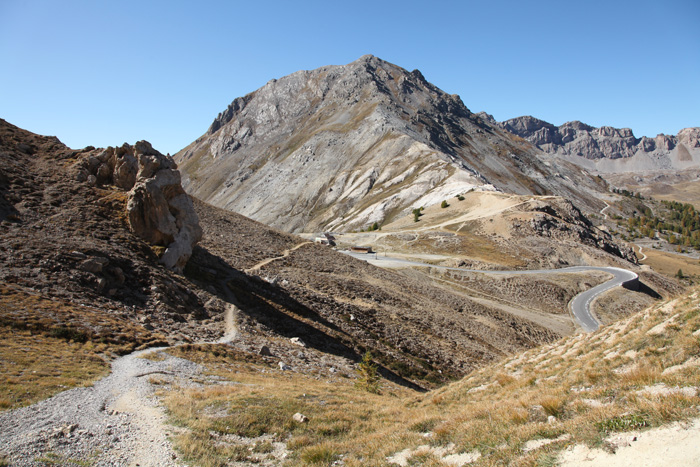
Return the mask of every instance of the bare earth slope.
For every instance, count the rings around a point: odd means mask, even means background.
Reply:
[[[378,231],[344,234],[337,236],[343,244],[370,244],[382,251],[389,251],[419,258],[432,258],[445,264],[488,269],[532,269],[561,267],[567,265],[614,265],[622,267],[633,267],[637,261],[631,248],[617,241],[607,232],[598,228],[570,202],[559,197],[522,196],[491,192],[470,192],[459,198],[450,198],[445,208],[434,206],[424,209],[416,222],[414,216],[406,216],[381,227]]]
[[[597,181],[571,164],[546,156],[526,141],[471,113],[458,96],[445,93],[427,81],[418,70],[410,72],[372,56],[365,56],[347,65],[323,67],[312,71],[300,71],[270,82],[255,92],[236,99],[215,119],[207,133],[174,156],[184,173],[183,183],[190,194],[216,206],[237,212],[286,231],[294,232],[327,229],[346,231],[378,222],[385,223],[421,205],[428,206],[472,189],[501,191],[520,194],[555,194],[577,200],[578,205],[599,209],[603,206],[594,196],[602,189]]]
[[[69,149],[54,137],[39,136],[0,121],[0,197],[3,205],[0,226],[0,279],[4,292],[5,307],[2,318],[8,325],[34,327],[48,332],[57,327],[67,327],[95,339],[105,339],[126,343],[133,340],[122,323],[133,323],[136,332],[148,335],[155,330],[169,334],[174,342],[178,333],[204,337],[212,332],[205,324],[211,318],[204,304],[211,295],[194,287],[187,280],[161,266],[158,261],[165,248],[147,243],[130,231],[126,217],[127,192],[112,185],[93,184],[78,180],[76,169],[91,148],[81,152]],[[21,303],[32,298],[54,303],[54,312],[48,304],[44,311]],[[95,316],[96,322],[89,322],[81,308],[88,308]]]
[[[201,246],[239,270],[248,270],[246,275],[236,271],[224,272],[223,264],[206,258],[204,251],[196,249],[186,272],[191,277],[205,276],[205,269],[214,270],[217,277],[231,274],[227,287],[234,295],[245,327],[257,327],[265,334],[301,338],[308,346],[356,359],[366,349],[371,349],[380,363],[397,374],[415,381],[439,381],[460,375],[504,354],[556,338],[556,334],[532,322],[481,304],[464,296],[393,271],[384,270],[291,235],[273,231],[239,215],[197,202],[196,208],[206,235]]]
[[[5,325],[70,336],[79,333],[81,339],[125,344],[119,353],[147,343],[214,340],[224,334],[226,314],[236,314],[243,348],[255,351],[272,339],[287,338],[280,348],[287,349],[291,337],[301,337],[312,349],[354,361],[367,349],[374,351],[381,363],[399,377],[424,385],[454,378],[510,352],[556,339],[558,335],[532,322],[486,306],[461,295],[375,267],[315,245],[299,245],[305,241],[237,215],[197,202],[196,206],[205,238],[194,252],[181,276],[157,263],[163,248],[148,244],[131,233],[124,217],[126,193],[113,185],[79,181],[74,169],[84,153],[66,148],[56,139],[35,135],[2,122],[2,156],[4,217],[0,230],[0,278],[4,288],[2,318]],[[303,365],[303,359],[290,356],[288,361]],[[40,306],[27,306],[30,300],[44,303]]]

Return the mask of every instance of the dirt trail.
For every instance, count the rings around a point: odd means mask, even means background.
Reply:
[[[558,461],[560,466],[571,467],[612,467],[635,466],[700,466],[700,418],[686,423],[678,422],[645,431],[623,433],[613,436],[609,441],[617,447],[614,453],[597,448],[591,448],[581,445],[577,445],[570,447],[560,454]]]
[[[192,379],[201,374],[200,366],[192,362],[170,356],[154,348],[130,354],[112,361],[112,373],[90,387],[77,388],[63,392],[39,403],[0,414],[0,450],[8,455],[12,466],[34,466],[49,454],[56,460],[55,464],[65,465],[86,462],[96,466],[117,466],[166,467],[179,465],[167,435],[168,428],[164,425],[165,415],[154,395],[154,385],[150,382],[160,379],[185,387],[193,385]],[[147,354],[157,354],[160,361],[141,358]]]
[[[234,340],[238,337],[238,328],[236,324],[236,318],[238,315],[239,310],[238,307],[230,303],[228,303],[224,314],[224,318],[225,332],[223,337],[215,342],[220,343],[226,343],[230,342]]]
[[[86,462],[98,467],[105,466],[173,467],[180,464],[168,438],[171,427],[165,425],[166,415],[154,393],[156,387],[165,383],[184,388],[196,385],[192,379],[203,379],[200,366],[190,361],[174,357],[156,348],[135,352],[112,361],[110,374],[90,387],[71,389],[36,404],[0,414],[0,452],[8,455],[12,466],[36,466],[38,461],[48,455],[55,456],[56,464],[65,465]],[[237,319],[239,311],[232,293],[228,293],[228,302],[224,314],[224,335],[216,343],[230,343],[238,337]]]
[[[639,259],[639,261],[643,261],[647,259],[647,255],[643,253],[643,248],[642,246],[638,246],[639,250],[639,254],[643,256],[643,257]]]
[[[290,249],[284,250],[282,255],[277,257],[268,258],[258,263],[245,271],[247,273],[251,273],[259,270],[266,265],[274,261],[282,259],[288,257],[291,252],[296,250],[307,244],[311,244],[313,242],[308,241],[298,244]]]

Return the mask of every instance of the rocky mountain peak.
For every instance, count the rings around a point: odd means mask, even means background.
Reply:
[[[237,98],[218,116],[204,135],[174,156],[183,171],[183,184],[188,192],[216,206],[232,210],[287,231],[331,229],[357,229],[373,222],[383,223],[408,212],[417,205],[430,205],[473,189],[539,194],[552,193],[567,195],[576,183],[553,174],[561,172],[557,167],[548,166],[536,157],[536,149],[517,140],[489,121],[472,114],[459,96],[448,94],[426,80],[420,71],[409,71],[371,55],[366,55],[348,64],[301,71],[270,81],[253,93]]]
[[[554,125],[539,119],[529,116],[524,116],[508,120],[502,123],[502,127],[508,131],[519,136],[529,133],[534,133],[546,128],[550,130],[554,129]]]

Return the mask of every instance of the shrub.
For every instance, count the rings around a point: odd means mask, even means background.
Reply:
[[[596,424],[598,430],[605,433],[627,431],[629,430],[643,428],[649,426],[649,424],[643,416],[638,414],[628,414],[602,421]]]
[[[449,205],[446,200],[443,200],[441,204],[441,208],[447,208]]]
[[[414,222],[418,222],[420,217],[421,215],[422,217],[422,212],[421,212],[423,208],[417,208],[412,210],[414,217]]]

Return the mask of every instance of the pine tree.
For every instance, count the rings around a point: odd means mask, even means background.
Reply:
[[[373,357],[370,351],[367,351],[364,355],[356,370],[358,375],[358,379],[356,383],[356,387],[363,389],[371,393],[378,394],[380,393],[380,377],[377,370],[377,365],[373,362]]]

